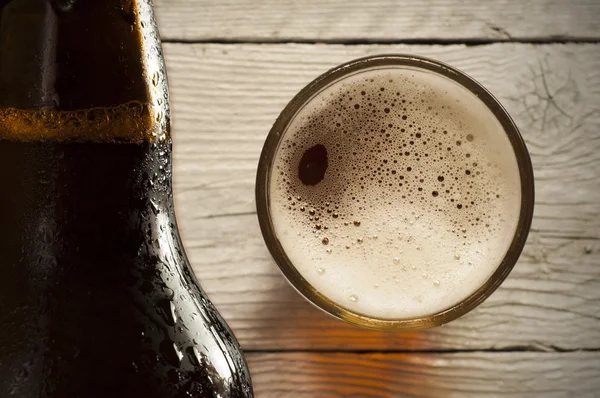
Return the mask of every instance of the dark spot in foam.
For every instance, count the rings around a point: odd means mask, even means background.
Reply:
[[[315,185],[322,181],[328,166],[327,149],[322,144],[318,144],[305,151],[300,161],[298,169],[298,176],[304,185]]]

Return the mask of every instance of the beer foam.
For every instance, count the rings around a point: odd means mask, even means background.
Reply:
[[[280,142],[273,163],[269,189],[269,209],[275,232],[286,254],[301,275],[318,291],[341,306],[359,314],[384,319],[402,319],[426,316],[448,309],[473,293],[493,274],[505,256],[515,233],[519,217],[521,197],[519,169],[513,148],[500,122],[478,97],[452,80],[433,72],[405,67],[385,67],[347,76],[319,92],[294,116]]]
[[[169,138],[170,134],[170,122],[168,109],[161,100],[159,104],[155,106],[149,103],[137,101],[132,101],[112,107],[100,107],[76,110],[28,110],[12,108],[0,108],[0,140],[28,142],[43,141],[68,142],[86,142],[105,143],[124,142],[128,143],[161,142]]]

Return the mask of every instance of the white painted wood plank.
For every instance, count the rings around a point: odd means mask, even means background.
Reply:
[[[252,354],[248,355],[256,396],[262,398],[369,398],[412,397],[435,398],[467,397],[574,398],[596,398],[600,389],[600,352],[581,352],[560,354],[538,353],[488,353],[433,354],[372,354],[294,353]]]
[[[166,44],[165,48],[174,110],[175,151],[177,164],[176,187],[181,211],[193,210],[181,220],[184,231],[195,226],[187,223],[189,217],[193,218],[254,211],[254,182],[259,153],[270,127],[287,102],[305,85],[318,75],[337,64],[368,54],[389,53],[415,53],[446,61],[473,76],[498,97],[515,120],[528,144],[535,170],[537,199],[533,229],[547,235],[600,238],[600,202],[597,198],[600,181],[600,45],[555,45],[545,46],[506,44],[472,47],[454,46],[375,46],[285,45],[190,45]]]
[[[155,7],[160,29],[164,40],[279,40],[380,40],[435,39],[457,40],[476,39],[596,38],[600,36],[600,3],[595,0],[499,0],[491,1],[469,0],[307,0],[303,1],[291,0],[155,0]]]
[[[179,222],[188,252],[201,283],[235,331],[245,349],[477,349],[523,347],[551,350],[600,347],[600,204],[597,197],[600,182],[600,45],[564,45],[542,46],[507,44],[474,47],[450,46],[209,45],[166,45],[165,50],[173,100],[175,141],[175,188]],[[533,231],[520,262],[504,285],[479,309],[452,324],[423,333],[394,335],[357,330],[322,314],[300,298],[278,272],[263,244],[254,210],[254,183],[256,166],[264,138],[281,109],[301,87],[326,69],[360,55],[408,51],[444,60],[468,72],[495,93],[514,116],[531,150],[536,176],[537,200]]]
[[[525,348],[544,350],[588,348],[600,348],[600,242],[596,241],[546,238],[533,234],[520,260],[507,280],[485,303],[464,317],[442,327],[416,333],[394,334],[362,330],[345,324],[323,313],[304,300],[287,282],[271,259],[262,240],[255,215],[203,219],[195,230],[186,230],[184,235],[189,256],[200,282],[236,334],[243,348],[255,350],[275,350],[284,349],[307,350],[321,349],[336,350],[400,350],[501,349]]]

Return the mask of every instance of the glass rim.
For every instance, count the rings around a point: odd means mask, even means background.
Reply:
[[[476,307],[491,295],[507,277],[516,263],[525,245],[533,217],[534,195],[534,178],[531,160],[523,139],[515,123],[501,104],[485,87],[463,72],[442,62],[420,56],[400,54],[383,54],[356,59],[333,68],[316,78],[306,86],[288,103],[274,123],[265,141],[258,164],[255,193],[258,218],[264,241],[271,255],[288,282],[306,299],[318,308],[339,319],[356,326],[371,329],[387,331],[412,331],[442,325],[462,316]],[[412,318],[392,319],[372,317],[355,312],[336,303],[315,289],[299,272],[286,254],[276,234],[271,220],[269,191],[272,165],[280,143],[290,123],[298,113],[312,98],[330,85],[349,75],[380,67],[411,67],[436,73],[448,78],[476,95],[500,122],[516,156],[521,185],[521,206],[517,226],[511,243],[503,259],[489,278],[476,290],[464,299],[448,308],[430,315]]]

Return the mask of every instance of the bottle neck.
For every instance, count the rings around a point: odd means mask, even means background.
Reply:
[[[6,114],[29,111],[31,116],[41,122],[30,124],[35,131],[35,139],[43,138],[62,141],[99,142],[129,141],[138,142],[145,140],[153,142],[168,138],[170,114],[167,82],[159,37],[150,0],[114,0],[108,1],[86,0],[71,1],[59,0],[10,0],[0,8],[0,122],[0,139],[22,139],[28,129],[27,125],[6,126]],[[129,125],[120,126],[105,118],[113,116],[119,118],[120,114],[127,113],[121,120],[130,120]],[[56,125],[64,130],[78,130],[77,137],[66,137],[65,131],[56,133]],[[92,126],[87,132],[81,129],[82,123]],[[101,132],[101,139],[96,133],[105,125],[111,124]],[[69,125],[68,120],[78,120],[75,126]],[[124,131],[130,131],[123,138]]]
[[[0,217],[9,228],[0,227],[0,239],[13,235],[14,250],[23,250],[16,242],[35,244],[48,238],[55,253],[75,248],[62,248],[61,241],[118,248],[125,241],[134,245],[144,240],[142,223],[162,213],[173,218],[171,186],[171,149],[167,82],[158,34],[150,0],[9,0],[0,7],[0,185],[12,188],[6,195],[0,195]],[[32,254],[42,246],[27,251]]]

